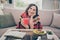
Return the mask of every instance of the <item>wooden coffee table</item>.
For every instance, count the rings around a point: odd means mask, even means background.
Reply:
[[[22,32],[26,32],[27,35],[31,35],[32,37],[33,32],[31,32],[35,29],[10,29],[8,30],[4,33],[0,39],[1,40],[5,40],[6,39],[5,35],[10,32],[13,31],[14,32],[15,31]],[[53,35],[54,40],[59,40],[59,39],[52,30],[53,34]],[[48,35],[46,36],[49,38],[53,37],[52,36]],[[42,29],[46,31],[48,30]],[[51,31],[50,29],[49,31]],[[31,40],[32,40],[32,39],[31,38]]]

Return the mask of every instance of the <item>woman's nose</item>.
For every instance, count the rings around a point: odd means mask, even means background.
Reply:
[[[31,12],[32,13],[33,13],[32,9]]]
[[[33,10],[30,11],[33,12]]]

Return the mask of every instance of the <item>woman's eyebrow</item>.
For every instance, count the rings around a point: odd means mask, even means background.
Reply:
[[[35,11],[37,9],[32,9]]]
[[[32,9],[31,7],[30,9]]]

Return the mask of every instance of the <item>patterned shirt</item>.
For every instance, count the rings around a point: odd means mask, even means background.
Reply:
[[[38,17],[37,16],[37,20],[34,20],[33,23],[35,23],[34,26],[33,30],[34,29],[42,29],[42,26],[39,20],[41,19]],[[20,21],[17,26],[16,28],[21,29],[26,29],[21,23],[21,21]],[[23,12],[21,16],[20,14],[21,18],[29,18],[29,16],[27,16],[25,12],[24,13]],[[28,25],[29,27],[30,30],[30,25]]]

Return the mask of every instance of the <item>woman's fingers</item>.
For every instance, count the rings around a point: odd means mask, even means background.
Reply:
[[[21,23],[25,28],[29,28],[28,25],[24,24],[23,18],[22,20],[21,18]]]

